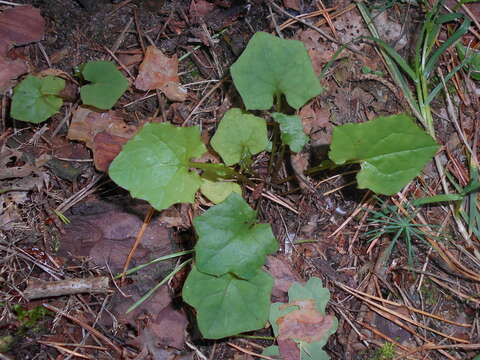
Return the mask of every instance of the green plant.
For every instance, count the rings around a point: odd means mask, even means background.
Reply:
[[[232,193],[224,202],[211,208],[202,215],[194,219],[194,226],[199,238],[195,248],[195,264],[184,285],[183,292],[183,299],[197,309],[199,328],[204,336],[210,338],[220,338],[246,331],[262,328],[267,321],[273,278],[262,270],[267,254],[277,252],[278,245],[269,224],[256,224],[256,212],[250,208],[240,195]]]
[[[211,141],[212,148],[219,154],[225,164],[213,164],[194,161],[206,154],[207,148],[201,141],[199,127],[176,127],[168,123],[148,123],[126,144],[110,166],[109,173],[113,181],[131,192],[132,196],[147,200],[156,210],[162,210],[178,202],[193,202],[198,189],[217,204],[193,221],[199,239],[195,249],[195,260],[184,286],[183,299],[196,309],[200,331],[206,338],[219,338],[262,327],[267,321],[272,278],[262,270],[266,255],[275,252],[278,245],[268,224],[256,224],[256,214],[241,197],[239,187],[230,180],[245,180],[242,171],[248,170],[250,157],[268,148],[267,125],[263,118],[249,114],[239,109],[231,109],[223,117]],[[281,39],[265,33],[256,33],[231,69],[233,80],[248,110],[268,110],[274,105],[276,111],[271,114],[280,138],[293,151],[300,151],[308,140],[298,116],[281,113],[282,110],[289,111],[282,99],[283,94],[289,106],[298,109],[322,90],[314,73],[305,48],[301,42]],[[376,191],[394,193],[414,177],[436,150],[437,146],[430,137],[417,128],[405,114],[389,118],[380,118],[369,123],[338,128],[334,135],[331,157],[340,164],[349,162],[361,162],[367,175],[376,166],[380,172],[387,169],[392,173],[375,183],[371,180],[360,184]],[[344,148],[349,136],[357,137],[355,152],[346,152]],[[314,340],[311,351],[320,352],[319,342]],[[404,137],[392,133],[392,126],[399,130]],[[407,158],[416,155],[415,161],[408,165]],[[398,177],[399,181],[393,181],[392,176]],[[133,165],[138,171],[131,172]],[[366,141],[359,141],[365,135]]]
[[[433,236],[426,233],[422,230],[425,226],[434,227],[438,226],[431,224],[416,224],[413,220],[416,215],[415,211],[404,214],[395,206],[389,204],[377,197],[377,200],[380,205],[380,210],[370,210],[371,216],[367,218],[367,225],[374,228],[364,233],[364,236],[368,238],[368,241],[372,241],[382,236],[388,235],[392,238],[387,253],[387,258],[395,247],[399,239],[404,239],[407,251],[409,264],[413,265],[414,254],[413,239],[424,241],[426,236]]]
[[[63,99],[59,95],[65,86],[65,80],[55,76],[37,77],[29,75],[18,84],[14,89],[10,114],[14,119],[34,123],[39,123],[44,121],[59,111],[63,103]]]
[[[469,73],[471,78],[475,80],[480,80],[480,51],[472,49],[465,47],[462,43],[457,43],[456,47],[459,57],[461,61],[465,61],[465,59],[469,59],[468,64]]]
[[[415,49],[415,57],[411,65],[395,50],[387,43],[380,39],[367,7],[364,2],[358,2],[357,6],[366,23],[373,37],[369,38],[380,46],[381,51],[392,77],[401,89],[414,114],[431,136],[435,139],[431,103],[443,87],[442,83],[431,86],[430,82],[436,66],[442,54],[468,31],[471,21],[462,14],[458,13],[443,15],[439,12],[444,0],[439,0],[427,11],[426,16],[418,37]],[[437,48],[435,46],[443,24],[456,21],[463,19],[463,21],[456,31]],[[467,64],[467,59],[448,73],[444,80],[449,81],[457,71]],[[415,87],[415,93],[410,90],[407,79],[411,80]]]
[[[275,336],[277,340],[278,346],[271,346],[265,349],[263,355],[274,356],[281,356],[289,351],[295,351],[299,351],[301,360],[326,360],[330,359],[326,352],[322,349],[328,340],[329,336],[336,332],[338,325],[338,321],[333,315],[326,315],[325,310],[330,297],[330,293],[327,289],[323,287],[320,279],[313,277],[304,285],[295,283],[288,289],[289,303],[285,304],[281,303],[272,303],[270,313],[270,322]]]
[[[410,117],[404,114],[380,117],[364,123],[356,124],[348,124],[334,128],[329,158],[337,164],[342,164],[348,161],[361,163],[361,170],[357,175],[358,187],[363,188],[368,188],[379,194],[392,195],[399,191],[420,172],[423,167],[434,155],[439,147],[431,137],[416,126]]]
[[[108,61],[92,61],[83,65],[80,70],[84,79],[91,83],[80,87],[80,95],[83,103],[87,105],[91,105],[103,110],[107,110],[113,107],[113,106],[128,88],[128,82],[121,72],[116,68],[114,64]]]
[[[395,345],[387,342],[388,343],[384,343],[381,347],[376,350],[374,354],[370,359],[371,360],[392,360],[395,356],[396,354]]]
[[[39,321],[40,321],[46,316],[50,314],[48,310],[41,306],[38,306],[32,309],[28,310],[18,304],[13,305],[13,310],[16,315],[18,320],[20,323],[20,327],[19,332],[24,332],[33,329],[37,326]]]

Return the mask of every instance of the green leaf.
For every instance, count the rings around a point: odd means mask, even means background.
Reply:
[[[284,94],[289,105],[297,110],[312,98],[320,94],[322,89],[312,67],[310,58],[303,43],[299,41],[282,39],[264,32],[257,32],[251,39],[243,53],[231,68],[231,74],[235,85],[240,94],[247,109],[256,110],[269,110],[273,104],[273,97]]]
[[[301,353],[301,360],[330,360],[330,356],[321,348],[326,344],[322,341],[307,343],[301,343],[300,347]],[[328,341],[328,338],[331,334],[325,337]],[[332,334],[336,331],[336,327],[335,330]]]
[[[480,51],[465,47],[462,43],[457,43],[456,48],[460,59],[462,60],[467,59],[469,66],[470,73],[470,77],[475,80],[480,80]]]
[[[53,115],[58,112],[63,103],[63,99],[57,96],[65,88],[65,80],[54,76],[48,76],[40,78],[29,75],[15,87],[12,102],[10,114],[14,119],[34,123],[40,123],[46,120]]]
[[[278,122],[280,127],[281,135],[282,142],[289,145],[290,149],[294,152],[300,152],[309,139],[307,135],[305,134],[301,120],[298,116],[294,115],[289,116],[281,113],[273,113],[272,116],[274,120]]]
[[[272,303],[270,309],[269,318],[269,322],[272,328],[275,337],[279,337],[279,327],[277,323],[277,320],[287,314],[293,311],[298,309],[298,306],[293,305],[291,306],[286,306],[286,304],[282,303]]]
[[[106,110],[112,108],[118,100],[128,88],[128,82],[121,72],[117,69],[113,63],[106,61],[93,61],[86,63],[82,70],[82,74],[85,80],[90,81],[91,83],[80,88],[80,93],[82,101],[85,105],[91,105],[100,109]]]
[[[263,265],[267,254],[275,252],[278,248],[278,243],[273,235],[270,224],[256,224],[256,213],[239,194],[232,193],[225,201],[211,208],[202,215],[195,218],[193,222],[199,238],[195,247],[197,267],[201,272],[219,276],[229,272],[233,273],[239,277],[246,279],[252,278]]]
[[[254,155],[264,150],[267,146],[268,141],[266,123],[264,119],[248,114],[237,108],[233,108],[224,115],[215,134],[210,141],[213,148],[222,158],[226,165],[230,166],[239,162],[246,156]]]
[[[324,315],[326,306],[330,298],[330,293],[328,289],[323,287],[322,282],[319,278],[311,277],[305,285],[296,282],[292,284],[288,291],[289,298],[289,302],[295,302],[295,301],[312,299],[315,301],[316,307],[319,312]]]
[[[273,285],[273,277],[259,269],[250,280],[242,280],[231,274],[226,274],[220,277],[210,275],[200,272],[194,265],[183,287],[183,300],[197,309],[197,319],[199,328],[204,338],[217,339],[248,331],[263,328],[268,318],[271,292]]]
[[[263,350],[262,355],[272,357],[277,358],[281,355],[280,354],[278,346],[274,345],[267,347]]]
[[[240,186],[236,183],[232,182],[214,182],[206,179],[202,179],[202,184],[200,190],[209,200],[216,204],[220,203],[226,199],[232,192],[242,195],[242,191]]]
[[[457,201],[461,200],[465,197],[464,196],[459,194],[442,194],[438,195],[420,198],[413,201],[412,200],[412,205],[416,206],[420,206],[426,204],[437,203],[442,202]]]
[[[364,123],[344,125],[334,128],[329,158],[339,165],[348,161],[361,162],[361,170],[357,175],[358,188],[368,188],[380,194],[393,195],[399,191],[420,172],[425,165],[434,155],[439,147],[431,137],[417,126],[410,117],[405,114],[400,114],[384,117],[380,117]]]
[[[196,127],[176,127],[168,123],[148,123],[130,140],[124,146],[121,152],[110,165],[109,172],[111,179],[120,186],[130,191],[132,196],[138,198],[146,200],[157,210],[165,209],[176,203],[183,202],[193,202],[195,194],[203,181],[197,173],[188,170],[191,166],[190,159],[199,157],[205,153],[206,149],[200,138],[200,129]]]

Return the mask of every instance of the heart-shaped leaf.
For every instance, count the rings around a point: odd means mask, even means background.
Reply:
[[[65,80],[55,76],[37,77],[29,75],[14,88],[14,93],[11,108],[10,115],[14,118],[18,120],[34,123],[39,123],[44,121],[53,115],[58,112],[63,103],[63,99],[57,96],[65,88]]]
[[[414,178],[434,155],[439,147],[432,138],[415,124],[412,118],[404,114],[400,114],[384,117],[380,117],[364,123],[342,125],[334,129],[329,157],[337,164],[342,164],[348,161],[361,162],[361,170],[357,175],[358,188],[368,188],[379,194],[392,195],[398,192]]]
[[[85,80],[90,81],[91,83],[80,88],[80,93],[82,102],[87,105],[91,105],[100,109],[108,110],[112,108],[118,100],[128,88],[128,81],[121,72],[117,69],[113,63],[106,61],[92,61],[85,64],[82,70],[82,74]]]
[[[206,149],[200,138],[200,129],[196,127],[176,127],[168,123],[148,123],[135,136],[124,145],[122,150],[110,165],[109,172],[111,179],[120,186],[130,191],[132,196],[138,198],[146,200],[157,210],[166,209],[175,203],[184,202],[193,202],[195,194],[202,182],[198,174],[189,170],[192,166],[190,159],[199,157],[205,153]]]
[[[197,319],[199,328],[204,338],[217,339],[248,331],[263,328],[268,319],[271,292],[273,285],[273,278],[262,270],[257,270],[254,276],[247,281],[230,274],[224,274],[221,278],[200,272],[194,265],[183,287],[183,300],[197,309]]]
[[[226,165],[232,165],[241,161],[243,157],[253,155],[265,150],[268,143],[266,123],[264,119],[248,114],[237,108],[233,108],[224,115],[215,134],[210,141],[213,148],[222,158]]]
[[[198,269],[205,273],[219,276],[229,272],[233,273],[239,277],[246,279],[252,278],[265,262],[266,255],[274,252],[278,249],[278,244],[273,234],[269,224],[256,224],[256,213],[239,194],[232,193],[225,201],[211,208],[202,215],[195,218],[193,222],[199,239],[195,248],[197,265]]]
[[[206,179],[202,179],[202,184],[200,190],[209,200],[216,204],[220,203],[226,199],[233,191],[241,196],[242,193],[241,187],[237,183],[231,182],[227,182],[217,181],[219,182],[211,181]]]
[[[273,113],[272,116],[276,122],[278,122],[280,127],[281,135],[282,142],[288,145],[293,152],[300,152],[308,141],[309,139],[305,134],[301,120],[298,116],[294,115],[289,116],[281,113]]]
[[[251,39],[243,53],[231,68],[231,74],[235,85],[240,94],[247,109],[258,110],[269,110],[273,104],[273,96],[284,94],[289,105],[297,110],[312,98],[320,94],[322,89],[314,71],[307,51],[303,43],[299,41],[282,39],[264,32],[257,32]]]

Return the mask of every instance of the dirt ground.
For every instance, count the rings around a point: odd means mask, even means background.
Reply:
[[[148,122],[170,122],[176,125],[199,125],[207,142],[228,108],[243,106],[228,71],[255,32],[263,31],[304,42],[324,91],[298,111],[310,141],[299,154],[283,152],[273,160],[267,151],[253,157],[249,185],[243,184],[244,197],[257,212],[261,223],[270,223],[281,249],[268,259],[266,267],[275,279],[274,300],[286,300],[285,284],[319,277],[332,295],[326,310],[339,320],[339,327],[324,347],[331,359],[473,359],[480,353],[479,312],[480,296],[479,219],[468,222],[459,213],[480,210],[476,191],[463,202],[434,204],[410,209],[407,200],[444,193],[444,181],[452,193],[456,191],[450,180],[440,176],[433,161],[426,166],[421,175],[394,196],[376,196],[370,191],[355,187],[356,164],[319,172],[316,167],[326,158],[334,127],[345,124],[365,122],[379,116],[411,112],[405,97],[390,73],[378,48],[362,36],[372,36],[354,1],[264,0],[144,0],[118,1],[72,0],[14,1],[38,8],[45,22],[43,40],[10,48],[8,57],[25,61],[29,69],[11,83],[15,86],[26,72],[33,75],[52,68],[70,78],[78,67],[91,60],[112,60],[130,81],[130,87],[113,108],[125,129],[135,129]],[[0,305],[0,359],[185,359],[252,360],[275,341],[271,327],[216,341],[203,339],[195,323],[195,311],[181,300],[181,290],[189,269],[187,265],[154,293],[149,300],[127,314],[126,310],[192,255],[188,254],[149,266],[122,280],[113,277],[121,271],[139,233],[142,240],[130,262],[130,268],[172,253],[192,249],[196,240],[191,220],[213,204],[199,194],[194,204],[177,204],[161,212],[152,212],[147,202],[130,198],[128,192],[116,186],[100,168],[87,141],[75,141],[68,134],[79,105],[78,86],[71,80],[62,109],[45,122],[33,125],[10,118],[11,89],[2,89],[0,131]],[[479,86],[463,68],[447,85],[452,99],[442,93],[432,103],[436,140],[442,147],[437,156],[450,177],[463,188],[479,175],[474,160],[478,154]],[[425,8],[411,1],[364,1],[375,13],[374,22],[382,38],[408,60],[415,56],[415,42],[425,16]],[[173,101],[161,91],[144,92],[132,86],[148,45],[154,45],[170,58],[177,57],[180,83],[187,91],[184,101]],[[93,280],[84,293],[29,299],[30,286],[42,287],[43,282],[70,280],[74,283]],[[473,18],[471,29],[460,41],[475,48],[479,42],[480,5],[474,3],[458,10]],[[438,67],[445,74],[460,61],[454,46],[441,55]],[[420,234],[407,241],[407,231],[422,223]],[[109,152],[120,146],[111,139],[102,144]],[[459,120],[452,121],[449,105],[457,110]],[[438,41],[443,42],[450,28],[445,26]],[[0,2],[0,11],[13,6]],[[335,41],[327,39],[315,29],[319,29]],[[298,21],[299,14],[311,14]],[[346,42],[350,49],[339,49]]]

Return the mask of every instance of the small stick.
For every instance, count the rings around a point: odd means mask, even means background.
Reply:
[[[68,295],[83,293],[105,293],[109,291],[109,278],[105,276],[97,277],[82,279],[73,279],[47,282],[37,280],[29,281],[27,287],[23,292],[24,297],[29,301],[35,299]]]
[[[63,316],[78,325],[82,327],[96,337],[103,341],[114,350],[117,354],[122,355],[122,350],[116,345],[108,338],[99,331],[87,324],[83,322],[75,317],[70,315],[51,305],[47,304],[43,304],[42,306],[51,311]]]
[[[259,354],[252,352],[241,347],[232,343],[228,342],[227,344],[232,347],[246,354],[256,357],[269,360],[274,360],[273,358]]]

